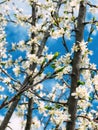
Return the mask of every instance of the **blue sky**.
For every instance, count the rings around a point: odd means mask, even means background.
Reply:
[[[28,39],[27,29],[20,26],[15,26],[12,24],[8,24],[6,28],[7,40],[8,44],[8,48],[10,47],[10,43],[15,42],[15,43],[21,41],[19,40],[24,40]],[[53,39],[49,38],[47,42],[47,46],[49,46],[49,51],[47,52],[51,53],[60,52],[60,55],[64,55],[66,53],[64,48],[62,44],[62,40],[61,38],[55,39]],[[93,55],[91,57],[90,55],[90,60],[91,62],[96,64],[98,66],[98,43],[97,44],[98,33],[95,34],[97,35],[92,35],[93,38],[93,42],[88,45],[90,49],[91,50],[93,51]],[[45,87],[46,86],[50,86],[50,89],[54,84],[55,86],[56,81],[52,80],[51,81],[51,83],[49,83],[50,81],[48,81],[44,82]],[[70,49],[72,45],[73,41],[73,37],[71,41],[67,39],[68,48]],[[96,108],[97,110],[98,102],[94,101],[94,109]],[[88,33],[88,32],[86,29],[84,36],[86,40]],[[18,53],[17,56],[19,55]]]
[[[24,40],[28,39],[27,29],[20,26],[15,26],[12,24],[8,24],[6,28],[7,38],[7,42],[9,43],[8,46],[10,46],[10,43],[13,43],[11,42],[15,43],[21,41],[19,40]],[[60,52],[61,55],[64,55],[66,53],[64,48],[62,44],[62,40],[61,38],[55,39],[49,38],[47,42],[47,46],[49,46],[49,53],[52,52],[52,53],[59,52]],[[93,51],[93,55],[91,56],[90,57],[91,62],[96,64],[97,66],[98,64],[98,46],[97,48],[98,44],[97,41],[98,37],[98,33],[97,31],[96,35],[92,35],[93,39],[92,43],[89,43],[88,47]],[[67,44],[69,49],[69,51],[72,45],[73,40],[68,40],[67,38]],[[85,31],[84,37],[86,38],[84,39],[87,39],[88,33],[88,31]]]

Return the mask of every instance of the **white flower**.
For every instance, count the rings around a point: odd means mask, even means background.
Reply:
[[[38,84],[35,88],[37,90],[42,90],[43,89],[43,85],[42,84]]]
[[[64,29],[62,28],[59,30],[51,31],[50,33],[51,37],[55,39],[62,36],[64,33]]]
[[[19,66],[15,66],[15,68],[13,68],[13,72],[14,72],[17,77],[20,72],[20,67]]]
[[[72,54],[68,53],[62,58],[62,61],[65,65],[71,63],[71,55]]]
[[[11,84],[9,84],[8,88],[9,92],[14,93],[14,89],[13,89]]]
[[[84,51],[86,49],[86,45],[87,43],[83,41],[79,44],[79,45],[82,51]]]
[[[28,45],[32,45],[32,43],[36,43],[37,44],[38,43],[38,39],[36,37],[27,42]]]
[[[45,103],[41,101],[39,104],[39,105],[38,109],[40,113],[44,113],[45,111]]]
[[[40,57],[37,62],[38,64],[42,64],[43,60],[44,62],[44,57]]]
[[[35,128],[39,128],[41,126],[40,121],[36,118],[38,117],[34,117],[32,123],[33,126],[34,124]]]
[[[93,80],[94,86],[95,84],[95,88],[98,92],[98,75],[95,75]]]
[[[4,95],[0,94],[0,100],[4,99],[2,100],[4,100],[5,97],[6,99],[6,95]]]
[[[18,43],[19,47],[17,48],[21,51],[23,51],[27,50],[26,45],[25,47],[25,42],[23,40]]]
[[[16,45],[15,43],[14,43],[12,43],[12,49],[14,49],[15,51]]]
[[[92,7],[90,9],[90,13],[94,14],[98,13],[97,12],[96,8]]]
[[[52,59],[54,55],[52,54],[48,54],[47,57],[48,60]]]
[[[0,85],[0,91],[4,91],[5,88]]]
[[[27,56],[31,64],[32,62],[37,63],[38,61],[38,57],[34,54],[28,54]]]
[[[20,47],[24,46],[24,41],[23,40],[18,43]]]
[[[92,105],[88,102],[84,100],[78,100],[78,103],[79,107],[83,109],[83,110]]]
[[[76,6],[80,3],[79,2],[79,0],[78,1],[76,0],[70,2],[70,6],[73,6],[71,7]]]
[[[90,64],[90,68],[92,69],[96,69],[96,65],[93,63],[94,64]]]
[[[4,82],[6,83],[10,83],[11,79],[8,77],[6,78],[4,78]]]
[[[77,98],[86,99],[87,100],[89,95],[86,88],[85,87],[85,86],[80,85],[80,86],[76,88],[76,92],[72,93],[72,96],[75,96],[76,100]]]
[[[57,110],[59,109],[55,110],[55,109],[48,112],[52,115],[52,121],[55,122],[56,122],[56,124],[62,125],[63,121],[70,120],[70,114],[69,116],[68,111],[65,107],[65,111],[60,110],[62,111]]]
[[[76,45],[75,42],[72,48],[72,52],[77,52],[79,49],[78,45]]]

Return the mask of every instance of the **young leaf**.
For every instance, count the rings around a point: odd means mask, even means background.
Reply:
[[[77,84],[78,86],[81,85],[85,85],[85,82],[84,81],[78,80]]]
[[[55,59],[59,56],[59,52],[56,52],[53,57],[53,59]]]
[[[56,68],[55,64],[51,64],[50,66],[54,69]]]
[[[53,110],[54,108],[50,106],[45,106],[45,109],[49,110]]]

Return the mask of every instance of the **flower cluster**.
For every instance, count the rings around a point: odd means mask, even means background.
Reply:
[[[76,99],[81,98],[79,99],[84,99],[88,100],[89,94],[87,91],[88,90],[84,87],[86,86],[81,86],[80,84],[80,86],[76,88],[76,92],[71,94],[73,95],[71,96],[75,96]]]
[[[69,107],[68,98],[70,97],[74,99],[77,103],[76,122],[76,126],[79,130],[94,129],[98,129],[95,118],[96,116],[97,107],[94,113],[91,111],[93,108],[93,101],[97,99],[98,101],[98,76],[96,64],[90,63],[90,59],[89,55],[93,54],[91,50],[88,49],[88,43],[91,39],[89,37],[87,43],[85,39],[80,41],[73,41],[72,35],[78,32],[77,28],[79,7],[80,2],[84,4],[83,7],[88,3],[83,0],[53,0],[23,0],[17,1],[9,0],[0,3],[0,63],[0,101],[4,105],[0,105],[0,107],[5,106],[8,102],[8,108],[12,107],[9,103],[13,106],[14,100],[20,99],[17,106],[16,112],[18,116],[22,118],[21,124],[25,126],[28,119],[27,117],[31,117],[32,115],[28,115],[30,111],[33,111],[33,116],[31,122],[31,130],[40,129],[40,127],[48,127],[51,122],[50,129],[55,128],[65,130],[66,124],[65,122],[69,122],[71,120],[71,116],[69,113]],[[10,30],[6,35],[6,30],[8,30],[4,28],[10,25],[11,29],[15,31],[15,36],[17,32],[13,27],[20,28],[26,31],[26,38],[19,38],[16,36],[16,42],[10,36],[11,42],[9,42],[9,38]],[[56,41],[58,38],[63,40],[59,43],[65,52],[59,52],[59,48],[55,53],[54,51],[58,48],[51,47],[51,40]],[[77,55],[79,51],[80,53],[79,66],[76,62],[76,68],[74,68],[74,58],[76,53]],[[72,92],[73,87],[72,80],[73,79],[77,79],[77,80],[74,92]],[[74,70],[78,70],[79,76],[76,78],[76,73],[73,73]],[[97,26],[95,18],[89,23],[95,22],[96,27]],[[91,25],[91,29],[90,35],[92,34],[94,27],[93,29]],[[73,44],[72,48],[70,48],[70,42],[74,43]],[[89,10],[94,11],[93,7],[90,7]],[[20,36],[21,34],[25,35],[21,29]],[[9,96],[5,95],[6,91]],[[29,10],[28,13],[24,11]],[[69,43],[67,48],[67,42]]]

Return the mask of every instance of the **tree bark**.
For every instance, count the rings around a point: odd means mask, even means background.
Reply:
[[[4,119],[1,124],[0,129],[1,130],[5,130],[7,126],[12,115],[20,99],[18,98],[17,100],[12,103],[9,109],[4,118]]]
[[[28,102],[28,107],[27,120],[25,130],[30,130],[31,129],[32,119],[32,111],[33,99],[31,97]]]
[[[71,116],[71,120],[67,123],[66,130],[75,130],[76,115],[77,109],[77,99],[75,99],[75,97],[71,95],[74,91],[75,93],[77,86],[78,88],[77,83],[78,82],[80,75],[80,67],[79,67],[81,59],[81,50],[80,50],[76,52],[74,52],[74,55],[72,65],[72,69],[71,84],[71,89],[69,98],[68,103],[68,109],[69,113]],[[86,12],[86,2],[82,1],[81,0],[80,5],[78,19],[77,23],[76,40],[76,45],[80,46],[79,45],[82,40],[83,40],[84,28],[84,24]]]
[[[33,102],[33,98],[29,98],[28,103],[27,117],[26,126],[25,125],[25,130],[30,130],[31,129],[32,119],[32,112]],[[37,9],[36,4],[34,1],[32,5],[31,4],[32,12],[32,26],[35,26],[36,24],[36,13]],[[37,44],[33,43],[32,43],[31,47],[32,45],[31,54],[36,54],[36,45]],[[30,70],[33,71],[35,70],[37,64],[33,62],[30,66]],[[35,35],[36,36],[34,32],[31,34],[31,38],[34,39]]]

